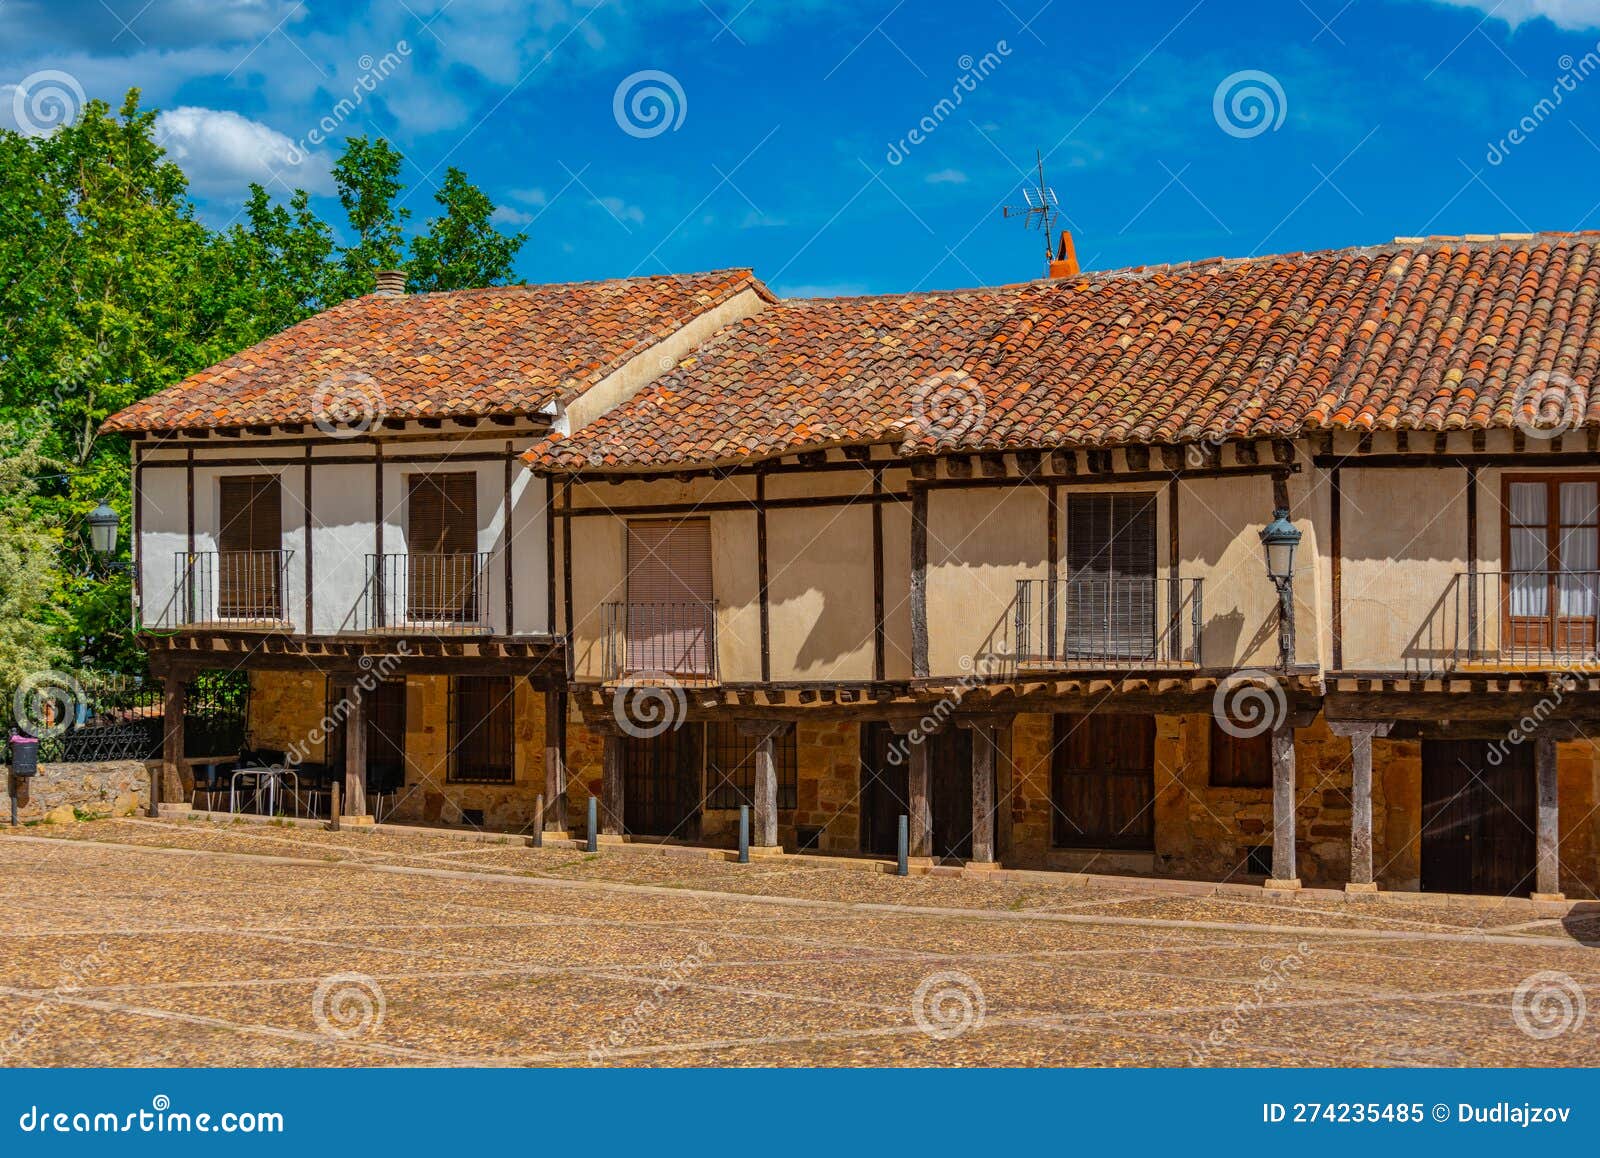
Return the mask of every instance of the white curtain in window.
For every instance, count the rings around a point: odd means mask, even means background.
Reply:
[[[1548,532],[1547,487],[1542,483],[1513,483],[1509,488],[1510,524],[1510,608],[1512,616],[1535,617],[1548,615],[1546,568],[1548,564]]]
[[[1561,574],[1558,581],[1558,612],[1565,617],[1594,618],[1597,610],[1597,551],[1600,547],[1600,516],[1600,486],[1591,482],[1561,484],[1559,502],[1562,527],[1559,554]]]

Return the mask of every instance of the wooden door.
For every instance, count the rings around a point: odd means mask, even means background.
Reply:
[[[706,519],[633,521],[627,525],[627,611],[625,633],[625,673],[657,672],[694,679],[713,675],[714,639],[710,521]]]
[[[407,498],[407,550],[405,584],[408,619],[419,622],[463,623],[473,621],[477,608],[477,475],[472,472],[437,472],[409,475]]]
[[[404,785],[406,709],[406,684],[398,679],[380,683],[362,695],[366,737],[366,785],[369,792],[393,792]],[[331,679],[327,686],[327,716],[336,723],[327,736],[325,764],[336,778],[343,775],[347,723],[343,711],[336,710],[340,694]]]
[[[702,728],[691,723],[649,738],[629,737],[623,738],[624,826],[629,834],[692,840],[698,838],[700,831]]]
[[[929,746],[929,775],[930,809],[932,816],[932,855],[939,860],[966,860],[972,856],[972,751],[973,733],[971,729],[952,726],[924,740]]]
[[[898,855],[898,817],[909,814],[909,772],[906,760],[902,757],[896,762],[889,762],[890,745],[904,743],[904,738],[894,734],[887,724],[878,722],[864,725],[861,729],[860,783],[861,819],[861,852],[872,855],[887,856]]]
[[[1140,850],[1154,849],[1154,716],[1101,712],[1079,715],[1056,715],[1052,761],[1053,842],[1057,847]]]
[[[229,476],[219,482],[219,524],[216,581],[218,618],[278,621],[282,618],[281,579],[281,488],[277,476]]]
[[[1490,743],[1470,740],[1424,740],[1422,747],[1422,805],[1421,872],[1423,891],[1503,896],[1524,895],[1533,890],[1536,866],[1536,793],[1532,743],[1507,748],[1499,764],[1489,761]]]
[[[1060,617],[1065,626],[1064,655],[1073,660],[1127,660],[1153,658],[1156,645],[1156,494],[1152,492],[1075,494],[1068,497],[1066,558],[1068,579],[1058,601]]]
[[[1597,638],[1596,621],[1600,614],[1600,481],[1587,477],[1524,477],[1506,479],[1504,530],[1508,570],[1502,611],[1506,658],[1514,662],[1538,662],[1551,656],[1586,655],[1594,650]]]

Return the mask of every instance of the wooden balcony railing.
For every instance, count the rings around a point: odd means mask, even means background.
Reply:
[[[1009,621],[1008,657],[1019,667],[1131,669],[1201,665],[1202,580],[1183,578],[1128,578],[1095,576],[1064,579],[1019,579]]]
[[[434,635],[483,634],[492,631],[489,609],[488,553],[367,554],[366,585],[361,599],[344,626],[346,630],[393,633],[420,632]]]
[[[1600,618],[1600,571],[1539,570],[1521,571],[1461,572],[1455,575],[1437,611],[1442,638],[1434,650],[1442,652],[1448,668],[1490,667],[1551,669],[1596,663],[1597,622]]]
[[[174,555],[174,577],[171,599],[150,626],[160,630],[207,628],[280,628],[288,626],[285,597],[285,575],[293,552],[284,550],[179,552]]]
[[[604,678],[613,681],[644,674],[703,682],[718,681],[716,618],[716,602],[685,601],[681,602],[613,602],[602,605]]]

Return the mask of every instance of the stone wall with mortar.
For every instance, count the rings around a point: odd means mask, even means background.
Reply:
[[[75,819],[75,812],[98,816],[129,816],[148,805],[149,770],[142,761],[114,761],[90,763],[48,763],[40,765],[36,776],[10,779],[8,768],[6,783],[16,785],[18,796],[18,814],[20,822],[29,823],[48,819],[52,822]],[[1,824],[9,819],[9,800],[0,803],[5,812]]]
[[[455,783],[450,780],[448,676],[407,676],[405,758],[406,782],[386,820],[402,823],[465,824],[463,810],[481,811],[481,827],[496,831],[521,832],[533,825],[536,796],[544,790],[544,748],[545,726],[543,694],[521,679],[513,679],[514,711],[513,782],[500,784]]]

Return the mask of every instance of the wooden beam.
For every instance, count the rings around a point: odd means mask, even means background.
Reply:
[[[514,463],[513,445],[507,441],[503,485],[503,566],[505,634],[514,634],[514,582],[512,516],[512,499]]]
[[[770,615],[767,512],[765,489],[766,475],[758,474],[755,481],[755,496],[757,531],[757,551],[759,618],[759,647],[761,679],[765,683],[771,679],[770,646]]]
[[[993,722],[985,721],[972,728],[972,861],[982,864],[993,863],[995,859],[995,819],[996,727]]]
[[[305,451],[303,471],[303,505],[304,509],[303,536],[305,596],[304,602],[305,614],[304,632],[308,635],[315,633],[313,522],[313,487],[312,448],[308,446]]]
[[[1285,721],[1273,730],[1270,743],[1273,774],[1273,826],[1272,871],[1273,883],[1282,888],[1298,888],[1296,861],[1296,775],[1293,725]]]
[[[543,825],[546,831],[565,831],[567,823],[567,775],[565,749],[566,694],[563,690],[548,689],[543,692],[544,712],[544,744],[545,798],[548,803]]]
[[[1329,473],[1330,493],[1330,587],[1331,655],[1333,669],[1338,670],[1343,668],[1342,557],[1342,495],[1340,469],[1336,467]]]
[[[909,856],[925,858],[932,856],[932,825],[930,787],[930,744],[925,737],[909,744],[907,755],[908,770]]]
[[[343,724],[345,751],[344,782],[343,786],[344,816],[364,816],[368,814],[366,791],[367,756],[366,711],[363,688],[355,681],[342,686],[341,693],[348,705]]]
[[[624,834],[624,763],[623,736],[619,729],[611,728],[603,732],[603,757],[602,790],[600,803],[601,823],[601,833],[608,835],[620,836]]]
[[[1373,891],[1374,886],[1372,843],[1372,743],[1375,736],[1387,735],[1391,724],[1371,722],[1353,724],[1330,721],[1328,726],[1334,735],[1349,737],[1351,742],[1352,786],[1352,802],[1350,883],[1357,892]]]
[[[1557,751],[1554,737],[1542,732],[1534,740],[1534,756],[1537,803],[1536,832],[1536,874],[1535,893],[1542,899],[1561,899],[1559,864],[1559,820]]]
[[[168,672],[163,684],[163,744],[162,757],[158,772],[151,778],[148,816],[159,817],[159,802],[170,795],[175,803],[187,803],[187,797],[183,796],[184,720],[186,709],[186,672],[180,669]]]
[[[927,573],[928,527],[928,492],[926,487],[918,486],[912,493],[910,550],[911,554],[909,584],[913,678],[926,678],[929,674],[929,650],[926,583]]]
[[[885,678],[886,661],[885,583],[883,506],[875,503],[872,507],[874,625],[874,679],[880,681]],[[883,472],[881,467],[874,467],[873,472],[873,495],[883,495]]]

